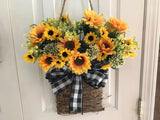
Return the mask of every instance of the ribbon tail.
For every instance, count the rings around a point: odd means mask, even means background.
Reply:
[[[99,86],[104,87],[105,87],[106,84],[108,80],[109,71],[107,70],[104,74],[105,76],[101,82],[100,82]]]
[[[84,105],[82,105],[83,99],[83,94],[82,81],[82,77],[77,75],[76,75],[74,79],[73,80],[71,88],[70,102],[69,105],[69,112],[77,112],[75,111],[80,112],[83,114],[82,106]]]

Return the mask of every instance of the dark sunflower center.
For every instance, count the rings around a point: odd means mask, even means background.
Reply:
[[[43,34],[44,33],[40,33],[39,35],[38,33],[38,38],[42,38]]]
[[[104,56],[104,54],[103,52],[101,56]]]
[[[59,35],[56,35],[56,37],[59,37]]]
[[[51,64],[52,62],[52,58],[51,57],[47,57],[45,61],[47,64]]]
[[[83,57],[79,57],[81,58],[77,57],[75,61],[74,59],[75,64],[79,66],[83,64],[85,61]]]
[[[32,59],[34,58],[30,55],[28,55],[28,58]]]
[[[89,41],[93,41],[93,36],[90,36],[88,37]]]
[[[64,51],[62,55],[64,56],[62,57],[67,57],[69,55],[65,52]]]
[[[107,44],[105,44],[105,48],[109,48],[110,46]]]
[[[89,17],[88,21],[90,21],[92,19]]]
[[[48,33],[48,35],[53,35],[54,33],[51,29]]]
[[[104,35],[104,31],[102,31],[102,35]]]
[[[67,41],[65,45],[65,49],[66,48],[70,50],[73,50],[75,47],[75,45],[73,41]]]
[[[62,18],[62,22],[65,22],[67,20],[64,18]]]
[[[60,61],[55,62],[58,64],[60,64]]]

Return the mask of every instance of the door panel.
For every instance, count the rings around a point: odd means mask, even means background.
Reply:
[[[21,101],[19,87],[19,80],[17,70],[17,65],[15,56],[14,41],[12,31],[12,22],[10,18],[10,10],[9,5],[7,0],[1,0],[0,3],[0,24],[1,28],[0,33],[0,77],[1,75],[0,82],[0,120],[23,120],[21,105]]]

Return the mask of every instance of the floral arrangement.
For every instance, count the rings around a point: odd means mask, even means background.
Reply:
[[[41,24],[36,25],[34,24],[30,25],[31,31],[27,34],[23,35],[27,38],[26,45],[21,45],[27,47],[27,53],[23,57],[25,62],[33,63],[38,62],[40,67],[46,72],[46,77],[52,85],[53,93],[57,94],[61,92],[65,89],[71,84],[71,94],[69,104],[69,112],[73,112],[78,111],[83,113],[82,105],[83,93],[82,81],[84,80],[88,85],[95,88],[104,87],[108,79],[108,70],[110,67],[114,69],[118,69],[124,64],[125,60],[129,57],[133,58],[137,54],[133,51],[138,48],[139,43],[134,39],[125,37],[126,32],[128,29],[128,24],[116,18],[110,18],[107,22],[103,16],[98,14],[92,10],[88,9],[84,11],[84,17],[82,17],[81,21],[77,21],[71,22],[68,15],[62,15],[59,20],[52,18],[46,20],[42,20]]]
[[[71,69],[73,73],[80,75],[80,74],[87,73],[92,67],[95,63],[99,63],[98,64],[97,68],[106,70],[110,68],[116,69],[122,66],[127,58],[129,57],[133,58],[136,54],[134,51],[139,44],[133,37],[133,39],[129,38],[125,38],[125,34],[128,28],[127,23],[124,23],[123,21],[116,18],[111,18],[107,21],[100,15],[93,11],[88,9],[84,11],[85,18],[84,16],[79,23],[76,21],[72,22],[67,15],[62,15],[61,19],[57,20],[53,18],[50,18],[46,20],[42,20],[42,23],[37,25],[30,25],[31,30],[28,35],[24,35],[27,39],[26,45],[27,49],[27,53],[23,57],[26,62],[33,63],[38,62],[40,67],[46,72],[53,67],[57,68],[61,68],[66,65],[70,69]]]

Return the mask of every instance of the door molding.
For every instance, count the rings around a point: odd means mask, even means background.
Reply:
[[[142,51],[141,70],[141,74],[140,98],[142,99],[143,103],[143,115],[142,120],[153,120],[154,111],[155,97],[156,83],[157,73],[158,57],[159,45],[160,21],[160,1],[158,0],[145,0],[144,3],[144,14],[143,37]]]

